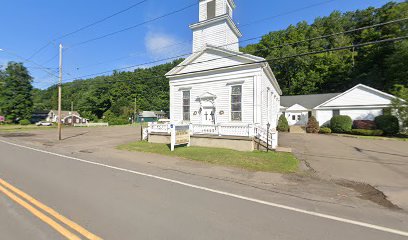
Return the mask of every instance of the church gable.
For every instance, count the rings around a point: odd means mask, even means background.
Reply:
[[[188,73],[206,70],[217,68],[229,67],[243,64],[261,61],[264,59],[258,57],[238,52],[218,49],[216,48],[208,47],[203,51],[193,55],[188,58],[172,70],[166,75],[170,75]]]
[[[364,85],[360,84],[355,87],[331,99],[316,108],[336,107],[340,107],[367,106],[378,106],[389,105],[391,102],[391,100],[396,97]]]

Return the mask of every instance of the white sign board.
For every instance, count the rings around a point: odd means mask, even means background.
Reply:
[[[187,144],[187,146],[190,146],[190,132],[189,125],[176,125],[172,124],[170,125],[171,131],[171,151],[174,151],[175,146],[180,145]]]

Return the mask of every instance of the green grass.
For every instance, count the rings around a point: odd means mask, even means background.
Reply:
[[[348,137],[364,139],[379,140],[386,140],[403,141],[408,141],[408,135],[403,135],[396,137],[378,136],[366,136],[360,135],[342,134],[335,134],[333,135],[339,136]]]
[[[233,150],[217,148],[193,147],[177,147],[174,152],[171,152],[168,145],[164,144],[149,143],[144,141],[142,142],[134,142],[116,147],[121,150],[134,151],[152,153],[183,158],[207,163],[241,168],[253,171],[263,171],[270,172],[289,173],[296,172],[298,169],[299,161],[290,153],[269,152],[269,153],[257,151],[251,152],[242,152]]]
[[[56,127],[54,126],[37,126],[33,124],[29,125],[8,124],[7,124],[5,125],[0,125],[0,132],[11,132],[22,131],[26,131],[42,129],[52,129]]]

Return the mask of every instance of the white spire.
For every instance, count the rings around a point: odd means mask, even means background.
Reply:
[[[193,31],[193,53],[204,49],[208,45],[225,48],[230,50],[239,51],[239,47],[238,40],[242,35],[232,19],[233,17],[233,12],[235,8],[235,4],[233,0],[200,0],[199,9],[199,22],[189,26]]]

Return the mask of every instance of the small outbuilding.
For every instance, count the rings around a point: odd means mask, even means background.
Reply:
[[[386,93],[365,85],[360,84],[342,93],[318,94],[290,96],[281,96],[281,102],[280,113],[284,115],[287,118],[289,125],[298,125],[302,126],[306,125],[310,116],[314,116],[321,126],[327,124],[333,116],[340,115],[345,115],[349,116],[354,120],[374,120],[374,118],[384,113],[384,109],[390,108],[392,100],[397,97]]]

